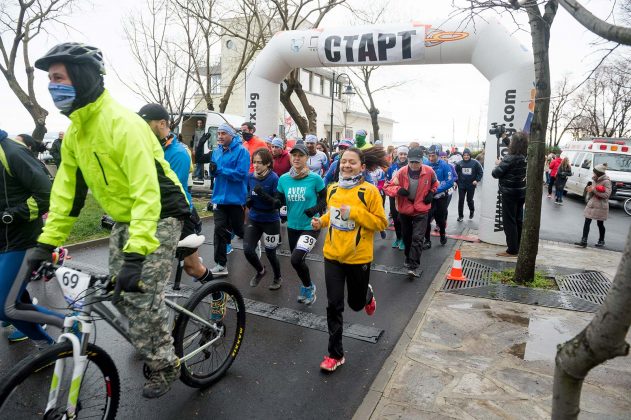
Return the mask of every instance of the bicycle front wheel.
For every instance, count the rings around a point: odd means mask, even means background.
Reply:
[[[238,289],[230,283],[219,281],[211,281],[200,288],[192,295],[184,307],[202,319],[211,322],[214,328],[207,325],[184,313],[179,313],[174,330],[174,341],[175,351],[179,358],[184,357],[181,367],[181,380],[189,386],[199,388],[210,386],[221,378],[231,366],[237,355],[243,340],[245,328],[245,306],[243,298]],[[199,353],[190,356],[195,350]]]
[[[625,200],[624,205],[624,209],[626,213],[630,216],[631,216],[631,198]]]
[[[58,419],[65,418],[67,401],[71,383],[73,366],[72,359],[73,352],[71,343],[63,342],[49,347],[20,361],[0,382],[0,418],[10,418],[14,420],[43,418],[48,419]],[[119,402],[120,382],[117,370],[111,358],[98,346],[89,343],[87,351],[88,360],[81,384],[77,406],[77,419],[115,419]],[[56,407],[46,412],[48,398],[56,360],[67,358],[64,370],[59,380],[59,392]]]

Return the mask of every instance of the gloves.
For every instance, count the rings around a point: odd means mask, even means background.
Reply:
[[[307,217],[312,218],[317,214],[317,209],[313,207],[312,207],[305,210],[304,209],[304,213]]]
[[[425,196],[423,200],[424,204],[431,204],[433,200],[434,196],[434,194],[432,191],[428,191],[427,195]]]
[[[257,184],[254,188],[253,190],[256,194],[257,195],[261,196],[265,195],[265,192],[263,187],[259,184]]]
[[[410,194],[408,190],[402,187],[397,191],[397,194],[403,197],[407,197]]]
[[[35,247],[28,249],[25,258],[29,266],[29,272],[37,271],[43,262],[53,262],[53,256],[52,254],[55,248],[54,246],[41,243],[37,243],[39,244]]]
[[[123,265],[116,279],[116,292],[118,293],[121,291],[139,293],[144,293],[141,277],[142,268],[145,257],[142,255],[135,253],[125,253]]]
[[[595,189],[597,192],[604,193],[606,190],[605,186],[601,185],[597,186],[596,185]]]
[[[245,205],[247,208],[251,208],[253,204],[253,200],[250,196],[246,201]]]

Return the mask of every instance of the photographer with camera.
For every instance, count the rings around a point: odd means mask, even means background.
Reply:
[[[523,220],[523,210],[526,192],[526,172],[527,164],[526,160],[527,152],[528,138],[526,133],[521,132],[513,135],[506,154],[502,159],[498,159],[492,173],[493,178],[498,179],[502,203],[502,212],[503,226],[507,243],[507,251],[496,254],[497,256],[508,257],[517,257],[521,236]]]

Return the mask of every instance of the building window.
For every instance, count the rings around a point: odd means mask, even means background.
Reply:
[[[212,74],[210,77],[210,93],[213,94],[220,94],[221,92],[221,75],[219,74]]]
[[[329,97],[331,96],[331,81],[332,80],[323,78],[323,95]]]
[[[308,91],[310,90],[310,88],[311,72],[305,70],[301,70],[300,73],[300,82],[302,86],[303,90]]]
[[[313,75],[312,92],[316,94],[322,94],[322,78],[320,75],[314,74]]]

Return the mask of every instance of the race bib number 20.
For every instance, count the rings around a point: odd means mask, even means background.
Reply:
[[[332,206],[330,208],[330,215],[331,225],[335,228],[339,230],[346,231],[351,231],[355,229],[355,222],[351,219],[343,218],[342,210]]]

